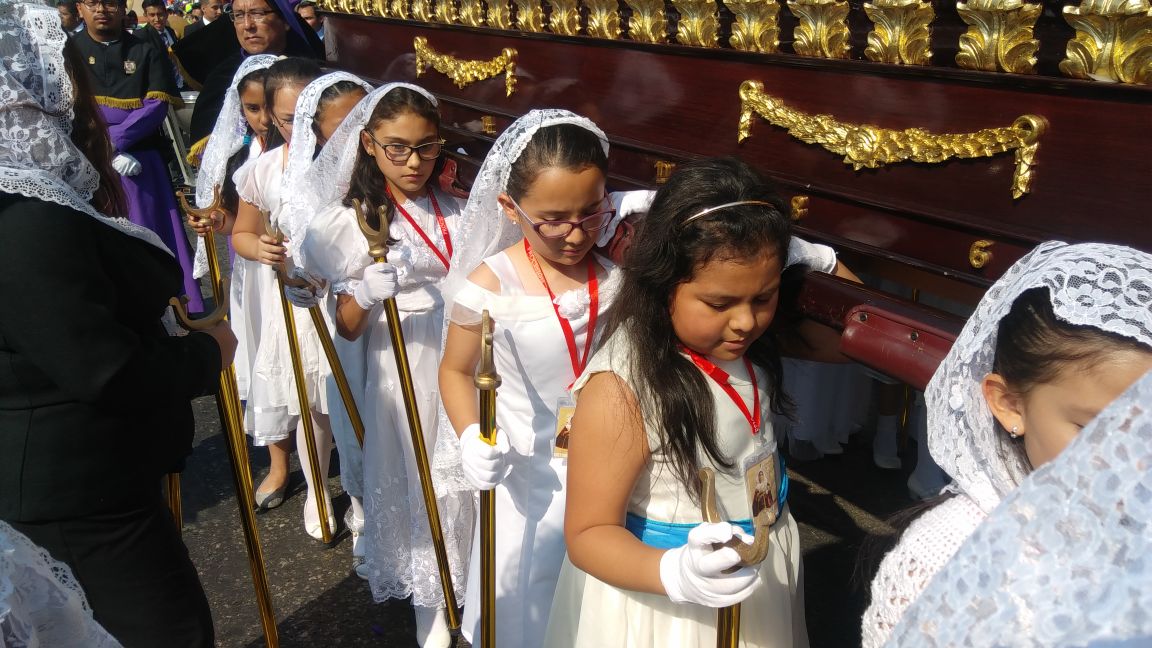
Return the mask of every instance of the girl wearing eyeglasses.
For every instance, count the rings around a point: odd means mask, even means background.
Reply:
[[[393,82],[373,91],[352,110],[310,167],[308,185],[297,192],[301,209],[317,214],[309,223],[302,247],[305,270],[329,282],[329,304],[340,337],[362,342],[365,356],[364,451],[364,566],[356,571],[368,578],[376,602],[412,596],[420,645],[427,647],[447,647],[451,639],[443,613],[444,601],[405,408],[382,302],[395,297],[400,316],[426,446],[434,457],[433,476],[440,497],[437,504],[457,595],[462,597],[472,511],[472,496],[462,476],[453,480],[443,466],[458,468],[458,460],[443,461],[443,443],[456,441],[437,437],[440,404],[435,376],[440,357],[444,317],[440,285],[447,273],[462,238],[457,224],[462,206],[458,199],[435,186],[441,167],[440,119],[434,96],[417,86]],[[361,215],[372,229],[388,232],[387,262],[375,263],[353,205],[361,204]]]

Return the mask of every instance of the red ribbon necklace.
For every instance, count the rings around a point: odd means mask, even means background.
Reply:
[[[590,299],[588,328],[582,357],[578,356],[574,331],[569,321],[560,314],[556,298],[533,253],[528,240],[524,238],[524,247],[527,258],[537,277],[547,291],[554,311],[564,334],[570,356],[574,377],[579,377],[587,363],[594,336],[598,312],[598,279],[595,269],[596,265],[591,255],[587,256],[587,281]]]
[[[682,345],[680,349],[687,354],[697,367],[718,385],[730,398],[736,405],[749,423],[753,435],[757,435],[761,426],[760,400],[757,385],[757,379],[752,365],[747,357],[742,358],[748,372],[752,386],[753,396],[753,412],[749,411],[744,401],[734,387],[729,383],[730,375],[703,355]]]
[[[432,189],[427,189],[427,193],[434,211],[436,221],[445,244],[446,254],[439,249],[424,230],[393,196],[390,187],[386,185],[386,191],[388,198],[392,201],[396,208],[439,259],[447,270],[450,265],[450,260],[453,254],[453,248],[446,222]]]

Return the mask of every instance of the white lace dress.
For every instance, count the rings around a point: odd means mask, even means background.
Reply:
[[[246,358],[237,357],[237,366],[243,361],[249,363],[247,388],[241,387],[241,397],[246,399],[245,426],[255,445],[266,445],[288,438],[297,425],[300,412],[276,273],[271,266],[237,256],[237,265],[243,267],[243,278],[239,299],[243,309],[243,334],[247,337]],[[250,168],[237,173],[237,190],[242,199],[271,214],[274,225],[282,208],[281,181],[286,154],[283,146],[261,154]],[[326,414],[328,410],[326,383],[330,370],[308,311],[292,306],[310,407],[315,413]]]
[[[911,524],[901,537],[899,543],[885,556],[871,585],[871,601],[862,618],[862,648],[878,648],[885,644],[907,609],[921,594],[935,575],[947,564],[963,543],[985,519],[986,515],[973,501],[963,494],[957,494],[924,513]]]
[[[366,424],[364,454],[365,555],[372,593],[376,602],[412,596],[414,605],[428,607],[443,606],[443,596],[409,430],[384,309],[378,305],[361,342],[365,359],[364,407],[360,410]],[[388,260],[404,269],[396,298],[428,453],[438,452],[437,426],[439,409],[438,376],[443,327],[443,304],[438,285],[447,272],[443,264],[411,226],[398,212],[390,227],[390,236],[398,241],[389,249]],[[325,208],[310,222],[304,244],[308,270],[328,280],[333,294],[352,294],[372,260],[353,211],[337,203]],[[462,596],[469,537],[472,529],[472,494],[446,493],[438,486],[438,506],[457,597]],[[414,201],[405,201],[402,205],[441,250],[445,245],[428,199]],[[453,197],[437,191],[436,196],[451,236],[455,236],[460,203]]]
[[[625,590],[607,584],[578,569],[565,559],[562,567],[544,645],[553,648],[653,647],[710,648],[716,645],[717,610],[696,604],[676,604],[665,596]],[[771,531],[771,550],[759,567],[761,584],[741,606],[741,647],[807,648],[808,642],[804,615],[801,550],[796,523],[786,505]],[[715,406],[719,447],[725,456],[734,457],[736,469],[716,469],[717,501],[721,517],[732,521],[752,517],[740,463],[756,451],[759,442],[750,434],[747,420],[721,387],[707,380]],[[701,523],[703,515],[662,458],[660,434],[646,423],[646,432],[652,456],[638,479],[629,500],[628,512],[651,520],[683,524]],[[632,385],[627,359],[629,351],[622,336],[616,336],[597,352],[574,389],[578,391],[594,373],[610,371]],[[752,384],[742,361],[713,361],[732,376],[729,382],[745,402],[752,402]],[[763,426],[764,444],[776,443],[772,426]],[[766,411],[769,397],[761,388],[760,401]],[[701,449],[701,465],[713,465]],[[759,375],[758,385],[766,384],[763,375]]]
[[[234,363],[239,395],[242,401],[247,400],[250,386],[250,371],[255,359],[255,350],[258,339],[259,323],[258,312],[253,322],[244,305],[244,277],[249,261],[238,255],[232,255],[232,269],[229,285],[229,318],[232,329],[237,338],[237,346]],[[254,138],[249,146],[247,161],[234,173],[234,178],[244,178],[264,150],[260,138]],[[202,236],[197,240],[197,264],[198,268],[203,255],[204,263],[203,272],[207,273],[207,259]],[[231,235],[227,240],[231,243]]]
[[[496,612],[497,644],[502,648],[533,648],[545,645],[544,633],[565,549],[563,532],[567,460],[553,457],[558,405],[574,378],[565,348],[564,335],[547,294],[529,294],[505,251],[483,261],[501,282],[498,295],[469,282],[457,294],[452,320],[459,325],[474,325],[486,308],[494,321],[494,360],[502,381],[497,400],[497,426],[508,435],[511,449],[508,458],[510,473],[496,488]],[[479,633],[480,584],[479,533],[475,534],[461,632],[470,640]],[[611,302],[619,282],[619,271],[603,259],[599,292],[601,315]],[[583,349],[588,336],[588,289],[578,291],[585,312],[570,318],[577,349]]]

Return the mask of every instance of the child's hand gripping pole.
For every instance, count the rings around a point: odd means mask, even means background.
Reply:
[[[328,499],[320,490],[327,490],[327,477],[321,469],[307,389],[293,308],[285,293],[285,285],[296,285],[297,280],[288,276],[285,267],[282,263],[276,268],[277,280],[295,383],[301,424],[303,429],[312,479],[316,491],[315,495],[322,541],[326,544],[332,543],[333,534],[329,524]],[[266,234],[274,239],[277,244],[281,244],[284,238],[283,233],[271,223],[269,211],[261,210],[261,216]]]
[[[384,308],[406,412],[435,554],[440,574],[448,626],[452,630],[459,630],[460,622],[455,593],[445,544],[423,431],[414,389],[411,371],[403,335],[398,308],[394,297],[383,300]],[[354,199],[352,207],[357,217],[359,226],[369,245],[369,254],[376,263],[387,263],[388,227],[385,208],[378,209],[378,228],[370,225],[361,202]]]
[[[495,590],[495,516],[496,506],[494,489],[480,491],[480,521],[481,573],[481,626],[480,639],[476,645],[480,648],[494,648],[496,643]],[[494,365],[493,352],[493,326],[489,312],[484,309],[482,319],[480,360],[474,382],[479,394],[480,434],[482,440],[493,447],[496,443],[496,391],[502,381]]]
[[[217,303],[222,303],[221,290],[222,275],[216,253],[215,240],[211,225],[213,212],[218,212],[224,215],[224,219],[228,219],[229,213],[223,206],[220,185],[213,186],[213,202],[205,208],[194,208],[189,204],[183,191],[176,192],[182,209],[190,220],[194,220],[201,225],[208,224],[200,233],[204,241],[206,256],[214,297]]]
[[[217,403],[226,442],[248,558],[259,611],[267,647],[274,648],[278,647],[278,634],[275,615],[273,610],[262,548],[254,512],[253,486],[235,374],[233,364],[221,369],[220,389],[217,395]],[[224,320],[229,304],[228,282],[223,279],[216,292],[217,306],[213,312],[204,318],[193,320],[189,318],[182,302],[177,297],[169,301],[178,318],[186,329],[194,331],[210,329]]]

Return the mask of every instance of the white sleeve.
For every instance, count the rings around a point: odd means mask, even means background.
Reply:
[[[303,243],[305,270],[327,281],[335,294],[351,294],[362,278],[364,269],[374,261],[368,254],[368,244],[357,223],[352,210],[337,202],[324,209],[309,223]]]
[[[785,267],[796,265],[806,265],[814,271],[824,272],[830,274],[834,272],[837,262],[836,252],[830,247],[826,245],[812,243],[793,235],[790,241],[787,260]]]

